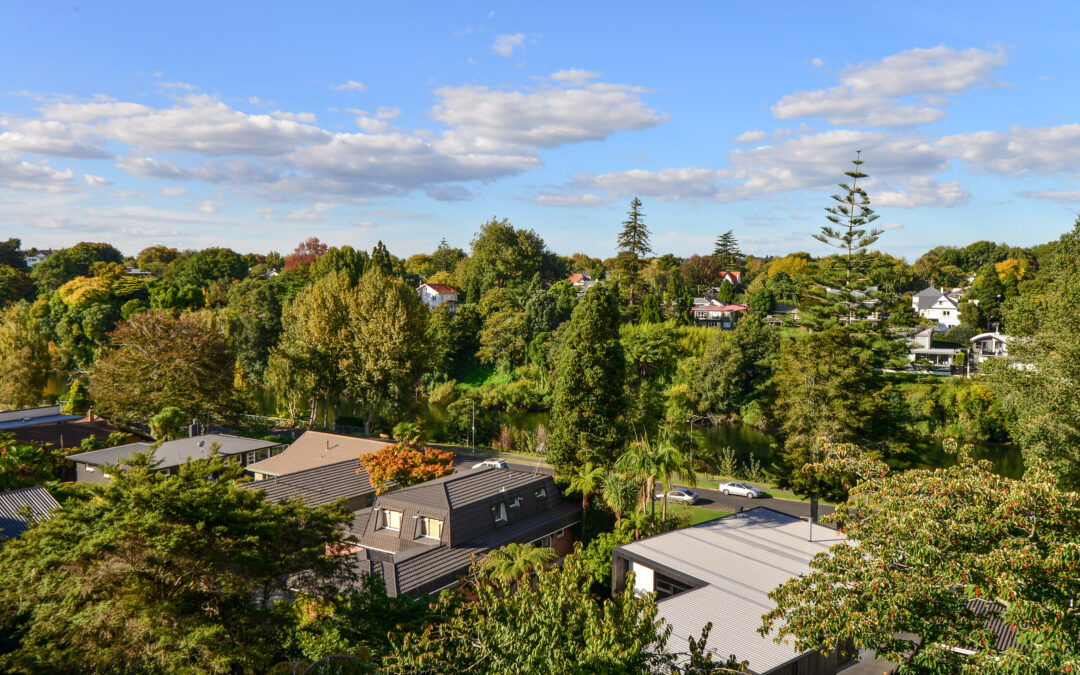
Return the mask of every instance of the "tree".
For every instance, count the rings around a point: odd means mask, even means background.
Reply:
[[[356,285],[366,269],[369,259],[368,254],[364,251],[358,251],[349,246],[331,248],[314,260],[309,269],[309,274],[312,279],[322,278],[336,272],[344,273],[351,285]]]
[[[73,247],[56,251],[31,269],[31,276],[40,294],[47,293],[57,289],[67,282],[79,276],[88,276],[94,262],[123,264],[123,256],[120,251],[108,244],[100,243],[81,242]]]
[[[520,544],[515,542],[489,552],[483,559],[480,568],[481,572],[506,581],[519,582],[533,573],[546,567],[557,560],[558,554],[551,548],[538,547],[527,544]]]
[[[725,279],[721,284],[717,292],[717,300],[725,304],[729,304],[734,302],[736,291],[735,286],[729,281]]]
[[[630,307],[634,306],[635,300],[635,292],[641,287],[641,272],[645,256],[652,252],[650,241],[650,232],[644,221],[644,215],[641,211],[642,203],[636,196],[631,202],[630,209],[627,214],[627,220],[623,221],[623,227],[617,239],[618,248],[620,252],[617,262],[621,277],[627,287]]]
[[[355,291],[346,295],[347,322],[344,327],[344,342],[339,359],[339,368],[346,385],[345,390],[364,412],[365,433],[369,433],[372,422],[379,416],[388,416],[401,411],[418,381],[428,358],[423,340],[429,313],[413,288],[401,280],[384,275],[381,269],[373,266],[361,279]]]
[[[762,634],[775,627],[777,640],[794,638],[796,650],[816,649],[826,654],[850,639],[856,648],[874,650],[878,656],[901,664],[901,673],[1073,673],[1080,664],[1080,614],[1076,606],[1076,591],[1080,584],[1075,552],[1080,548],[1080,496],[1062,491],[1043,461],[1034,459],[1022,481],[995,475],[987,462],[975,462],[962,451],[955,466],[930,470],[915,469],[892,473],[884,463],[866,460],[858,447],[844,445],[826,446],[823,460],[808,470],[860,476],[860,480],[830,519],[842,524],[848,540],[813,558],[810,574],[794,577],[769,594],[778,606],[763,617]],[[988,614],[1017,631],[1017,646],[998,650],[996,637],[987,627]]]
[[[681,274],[685,283],[693,289],[707,288],[713,286],[716,282],[721,269],[714,256],[701,256],[695,254],[686,259],[681,268]]]
[[[1054,252],[1044,264],[1042,273],[1049,279],[1043,292],[1029,298],[1025,297],[1007,303],[1006,323],[1015,339],[1009,343],[1009,360],[996,360],[985,365],[984,371],[993,391],[1006,412],[1010,434],[1021,445],[1026,465],[1037,458],[1045,461],[1065,490],[1080,490],[1080,314],[1076,311],[1080,303],[1080,217],[1072,229],[1058,240]]]
[[[27,299],[33,294],[34,288],[33,283],[25,269],[0,264],[0,308],[17,301]]]
[[[746,317],[738,322],[732,332],[717,332],[709,343],[703,356],[699,359],[693,387],[698,403],[697,409],[699,413],[720,417],[729,417],[740,413],[743,408],[761,395],[772,375],[779,349],[779,338],[776,332],[754,317]]]
[[[771,313],[776,302],[774,293],[766,286],[762,286],[754,292],[750,294],[747,300],[748,308],[751,313],[760,318],[764,318]]]
[[[5,241],[0,241],[0,265],[9,267],[19,271],[27,270],[25,254],[21,251],[21,240],[17,238],[9,238]]]
[[[74,380],[70,386],[65,404],[62,410],[63,414],[84,414],[90,407],[92,403],[86,385],[80,380]]]
[[[444,594],[433,607],[433,614],[444,618],[420,633],[393,638],[395,653],[383,664],[389,672],[425,674],[449,672],[646,674],[666,666],[671,656],[664,652],[670,629],[661,628],[654,599],[650,595],[636,596],[632,587],[612,599],[599,601],[586,591],[592,579],[578,552],[567,557],[563,565],[539,570],[534,584],[520,584],[496,578],[475,585],[476,600],[470,603],[456,593]]]
[[[542,279],[551,280],[564,276],[556,255],[548,250],[542,238],[533,231],[515,228],[507,219],[493,219],[482,226],[471,241],[471,256],[462,270],[459,281],[463,284],[469,302],[476,302],[493,287],[517,289],[527,285],[538,272]]]
[[[626,473],[613,471],[608,473],[604,479],[601,494],[605,504],[612,510],[616,518],[616,527],[622,520],[623,514],[634,510],[638,502],[641,489],[641,482],[636,476]]]
[[[431,256],[432,273],[441,272],[452,273],[460,262],[466,258],[464,251],[459,248],[449,246],[445,238],[442,238],[438,246]]]
[[[591,287],[575,309],[564,333],[556,370],[551,418],[552,436],[548,448],[551,461],[561,470],[590,461],[609,467],[621,450],[625,438],[621,417],[627,406],[625,390],[625,356],[619,338],[620,314],[616,295],[604,284]]]
[[[54,478],[54,462],[49,451],[42,447],[26,444],[16,444],[10,434],[0,434],[0,492],[38,485]]]
[[[602,488],[606,474],[605,470],[589,461],[578,467],[569,477],[569,483],[565,491],[570,494],[577,493],[582,494],[582,506],[583,514],[587,513],[590,503],[591,497]]]
[[[643,324],[660,324],[663,320],[663,316],[661,312],[661,304],[659,296],[655,295],[647,295],[643,302],[639,322]]]
[[[818,476],[806,473],[803,467],[816,461],[821,449],[820,441],[868,443],[881,422],[882,404],[877,395],[880,388],[870,363],[865,359],[854,338],[838,326],[784,342],[780,351],[780,361],[774,379],[776,394],[773,414],[785,441],[781,455],[783,465],[782,481],[801,494],[823,493],[831,497],[841,497],[845,492],[841,481],[821,482]]]
[[[284,271],[289,271],[300,268],[309,266],[327,252],[329,247],[321,242],[317,237],[310,237],[299,244],[291,255],[287,256],[285,260]]]
[[[179,407],[188,419],[212,415],[215,419],[232,420],[239,414],[240,402],[233,385],[234,357],[225,339],[196,315],[171,316],[161,312],[149,311],[132,316],[109,335],[111,346],[98,358],[90,377],[91,393],[100,413],[110,419],[125,423],[144,422],[167,406]]]
[[[177,439],[182,437],[184,428],[190,419],[181,409],[169,406],[164,408],[150,419],[148,423],[152,437],[157,441],[165,441]]]
[[[179,259],[169,266],[169,274],[174,282],[180,286],[190,285],[204,288],[216,283],[228,286],[232,282],[244,278],[248,272],[248,265],[242,256],[228,248],[213,247],[201,250],[185,258]]]
[[[719,236],[716,241],[713,256],[716,260],[720,270],[727,271],[731,271],[739,269],[739,260],[742,256],[742,252],[739,249],[737,240],[732,230],[728,230]]]
[[[479,335],[480,347],[476,354],[482,363],[497,365],[505,370],[524,363],[529,336],[529,329],[526,313],[514,306],[507,306],[497,311],[494,311],[485,318],[483,328]]]
[[[370,482],[378,494],[385,492],[394,484],[400,487],[407,487],[452,473],[454,453],[433,448],[413,445],[403,442],[386,445],[374,453],[362,455],[360,459],[370,477]]]
[[[1004,299],[1005,289],[996,269],[992,263],[987,263],[979,272],[966,299],[976,301],[977,313],[978,320],[976,325],[986,328],[995,322],[1000,330],[1001,316],[1001,306]]]
[[[21,672],[140,672],[144,673],[265,671],[278,651],[276,635],[286,615],[270,606],[295,588],[320,599],[333,595],[337,584],[351,577],[343,558],[325,555],[328,547],[340,546],[352,514],[340,504],[308,508],[299,500],[267,501],[259,491],[239,488],[243,467],[216,454],[181,465],[177,475],[167,477],[155,470],[149,454],[137,454],[126,467],[108,467],[113,478],[106,484],[89,487],[93,499],[70,499],[52,515],[0,549],[0,619],[16,623],[19,645],[0,659],[0,667]]]
[[[42,319],[29,303],[21,302],[9,306],[0,313],[0,400],[6,407],[19,408],[36,405],[41,399],[51,371],[51,362],[48,337]]]
[[[676,447],[669,433],[661,433],[653,450],[653,461],[658,475],[662,482],[663,490],[665,494],[670,491],[670,482],[672,474],[679,474],[683,480],[692,486],[696,484],[696,478],[688,457]],[[664,497],[662,507],[662,528],[666,523],[668,499]]]
[[[641,509],[644,510],[649,503],[655,511],[655,486],[659,473],[659,468],[653,448],[646,439],[639,439],[630,443],[628,448],[619,458],[615,464],[615,468],[637,478],[640,482],[641,488]]]
[[[282,328],[281,324],[282,308],[272,283],[262,279],[250,278],[229,287],[227,308],[229,342],[246,379],[256,382],[262,382],[270,350],[277,344]]]

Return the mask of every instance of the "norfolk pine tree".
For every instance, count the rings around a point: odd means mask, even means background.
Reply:
[[[739,261],[743,254],[739,249],[737,240],[732,230],[728,230],[719,236],[716,241],[713,255],[717,262],[721,271],[730,271],[739,269]]]
[[[628,288],[630,306],[634,306],[636,290],[640,295],[641,279],[641,273],[645,256],[653,251],[649,240],[650,233],[644,221],[644,215],[641,211],[642,203],[636,196],[632,201],[628,217],[623,223],[623,228],[618,237],[618,248],[620,252],[617,258],[617,263],[620,267]]]

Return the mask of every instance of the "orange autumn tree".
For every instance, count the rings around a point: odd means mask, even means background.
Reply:
[[[361,462],[370,477],[371,486],[376,487],[376,494],[381,494],[389,489],[389,484],[393,483],[401,487],[407,487],[450,474],[452,470],[454,457],[453,453],[403,441],[393,444],[389,444],[374,453],[361,456]]]

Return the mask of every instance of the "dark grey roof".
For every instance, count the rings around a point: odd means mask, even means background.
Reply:
[[[543,480],[544,476],[507,469],[485,468],[461,472],[396,491],[391,496],[393,500],[447,509],[457,509],[474,502],[483,500],[501,491],[509,490]]]
[[[11,429],[29,426],[69,421],[80,419],[81,415],[62,414],[60,405],[52,405],[21,409],[0,411],[0,430]]]
[[[243,484],[244,488],[263,491],[267,499],[276,502],[289,498],[303,497],[308,505],[315,506],[332,502],[340,498],[350,498],[374,492],[375,488],[371,486],[369,475],[358,458],[355,458],[275,477],[268,478]]]
[[[1006,609],[1003,605],[993,602],[987,602],[980,599],[975,599],[967,602],[966,607],[977,615],[986,617],[985,627],[996,635],[995,650],[1002,651],[1022,647],[1017,639],[1018,631],[1003,620],[1001,614]]]
[[[190,459],[209,457],[211,446],[216,442],[222,455],[231,455],[283,445],[277,442],[224,434],[207,434],[164,442],[152,453],[155,459],[161,460],[160,468],[168,468],[178,466]],[[70,455],[66,458],[75,462],[96,466],[119,463],[119,459],[129,457],[134,453],[148,451],[152,444],[144,442],[139,442],[74,455]]]
[[[0,492],[0,541],[18,536],[28,528],[29,523],[21,512],[28,506],[32,518],[36,521],[49,518],[52,510],[59,508],[59,504],[43,486],[34,486],[6,492]]]

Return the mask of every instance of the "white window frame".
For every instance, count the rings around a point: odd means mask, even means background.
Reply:
[[[492,511],[496,525],[504,524],[508,522],[508,511],[505,502],[500,502],[492,506]]]
[[[377,530],[385,530],[399,532],[403,515],[403,512],[390,509],[380,509]],[[396,526],[393,524],[395,520],[396,515]]]
[[[418,525],[419,537],[428,539],[441,540],[441,536],[443,529],[443,520],[425,516],[420,516]],[[436,524],[435,527],[437,534],[430,533],[432,523]]]

